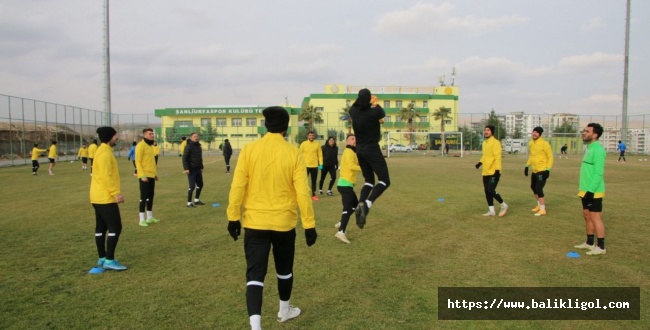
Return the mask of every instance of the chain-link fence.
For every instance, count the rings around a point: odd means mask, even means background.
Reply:
[[[96,136],[96,129],[108,123],[107,114],[104,112],[72,106],[5,95],[0,94],[0,165],[18,165],[31,163],[31,151],[36,143],[42,149],[48,149],[53,141],[57,141],[57,150],[60,160],[76,159],[81,143],[90,143]],[[160,119],[152,115],[135,115],[113,114],[111,118],[112,125],[118,131],[119,140],[115,150],[118,154],[128,152],[132,141],[138,140],[143,129],[148,127],[155,128],[160,126]],[[42,162],[47,158],[40,158]]]
[[[52,141],[56,141],[61,160],[75,159],[81,143],[93,141],[97,127],[104,126],[108,123],[107,114],[101,111],[0,94],[0,165],[18,165],[30,163],[32,147],[37,143],[42,150],[50,147]],[[191,130],[201,134],[201,140],[208,152],[219,153],[219,144],[228,137],[234,149],[239,149],[247,143],[259,139],[266,131],[263,127],[263,119],[258,116],[242,117],[240,127],[234,127],[230,121],[222,127],[211,119],[184,117],[183,120],[192,123],[191,127],[173,126],[161,126],[161,119],[152,114],[112,114],[111,122],[118,132],[119,139],[115,152],[126,154],[132,142],[140,140],[143,128],[153,128],[156,132],[156,139],[161,147],[161,154],[170,153],[177,154],[181,136],[188,136]],[[606,129],[600,141],[609,152],[615,152],[618,140],[626,140],[629,154],[650,154],[650,115],[638,115],[628,116],[628,130],[623,132],[622,115],[572,115],[574,132],[568,132],[559,129],[563,124],[556,114],[535,114],[535,124],[545,128],[544,137],[550,141],[555,152],[559,153],[562,146],[567,143],[569,153],[582,153],[582,147],[579,131],[590,122],[600,123]],[[446,131],[451,126],[463,134],[463,149],[470,152],[480,150],[483,129],[489,117],[490,113],[460,113],[448,121]],[[430,113],[422,113],[409,123],[399,119],[399,113],[388,112],[382,127],[393,136],[399,136],[400,132],[440,132],[440,122],[433,119]],[[330,111],[322,113],[321,119],[313,123],[313,128],[317,133],[319,141],[325,142],[328,136],[334,136],[342,142],[351,127],[342,108],[338,112]],[[530,132],[526,131],[518,138],[498,132],[494,135],[505,137],[503,142],[506,152],[512,152],[528,143],[519,141],[528,139]],[[506,114],[498,114],[503,123],[496,130],[512,130],[512,125],[506,125]],[[306,125],[289,128],[307,131]],[[299,134],[289,142],[298,144]],[[198,128],[195,123],[202,123]],[[410,144],[405,140],[403,144]]]

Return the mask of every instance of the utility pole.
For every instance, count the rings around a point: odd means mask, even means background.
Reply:
[[[625,41],[624,70],[623,98],[622,107],[622,125],[621,140],[626,143],[630,143],[627,141],[628,131],[628,114],[627,110],[628,104],[628,91],[629,49],[630,22],[630,14],[631,0],[627,0],[626,11],[626,18]]]
[[[105,100],[106,124],[108,126],[112,126],[111,101],[111,94],[110,71],[110,40],[109,17],[109,0],[105,0],[105,22],[104,49],[105,53],[104,58],[104,62],[105,78],[104,76]]]

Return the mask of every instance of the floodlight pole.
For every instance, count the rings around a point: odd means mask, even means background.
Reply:
[[[110,41],[109,18],[109,0],[105,0],[105,39],[104,48],[105,54],[104,58],[105,72],[105,101],[106,121],[106,125],[111,126],[112,117],[111,110],[111,95],[110,72]]]
[[[627,143],[628,123],[628,114],[627,110],[628,102],[628,81],[629,59],[629,45],[630,23],[630,14],[631,0],[627,0],[626,9],[626,18],[625,41],[624,70],[623,98],[622,109],[622,125],[621,140]]]

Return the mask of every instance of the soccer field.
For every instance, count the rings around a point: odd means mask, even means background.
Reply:
[[[530,210],[535,205],[528,179],[523,173],[526,157],[506,155],[498,191],[510,207],[505,217],[482,217],[487,210],[479,170],[473,168],[480,156],[436,157],[413,154],[392,154],[388,161],[392,184],[373,206],[363,231],[350,222],[347,235],[352,244],[344,244],[334,237],[342,208],[339,194],[314,202],[319,237],[314,247],[306,247],[302,228],[298,225],[292,304],[302,309],[302,316],[281,325],[275,320],[278,307],[275,271],[271,261],[265,284],[262,326],[266,329],[650,329],[650,277],[647,192],[650,185],[650,163],[629,155],[627,163],[616,163],[617,156],[609,154],[605,172],[606,192],[603,217],[607,232],[607,255],[569,258],[565,255],[586,238],[577,188],[580,158],[556,159],[545,189],[548,216],[535,218]],[[2,186],[0,258],[1,329],[248,329],[245,295],[245,263],[242,238],[235,243],[226,230],[225,212],[232,175],[226,175],[222,156],[210,156],[205,159],[205,185],[201,198],[207,205],[186,209],[187,180],[178,157],[161,157],[153,213],[161,222],[146,228],[138,226],[138,188],[131,163],[123,157],[118,159],[126,204],[120,204],[123,228],[115,257],[130,269],[98,275],[86,274],[97,260],[94,239],[94,213],[88,198],[90,176],[78,162],[57,164],[54,176],[48,176],[46,164],[41,167],[39,176],[32,176],[30,167],[0,168]],[[438,320],[438,287],[641,287],[641,321],[556,321],[542,320],[450,321]]]

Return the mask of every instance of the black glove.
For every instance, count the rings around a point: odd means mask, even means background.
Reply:
[[[547,170],[546,171],[545,170],[543,174],[546,180],[547,179],[550,177],[550,172],[551,171]]]
[[[479,162],[475,165],[476,169],[479,169],[481,167],[482,163],[483,162]]]
[[[594,198],[594,193],[592,192],[586,192],[584,197],[583,198],[585,202],[592,202]]]
[[[312,246],[315,243],[318,236],[315,228],[311,228],[309,229],[305,229],[305,233],[306,243],[308,246]]]
[[[498,179],[500,176],[500,170],[495,170],[495,172],[494,177],[495,175]]]
[[[526,177],[529,175],[529,168],[527,165],[524,170],[524,173]]]
[[[236,220],[238,221],[229,221],[228,224],[227,229],[229,233],[234,240],[235,241],[237,241],[239,234],[240,236],[241,230],[241,225],[240,221]]]

